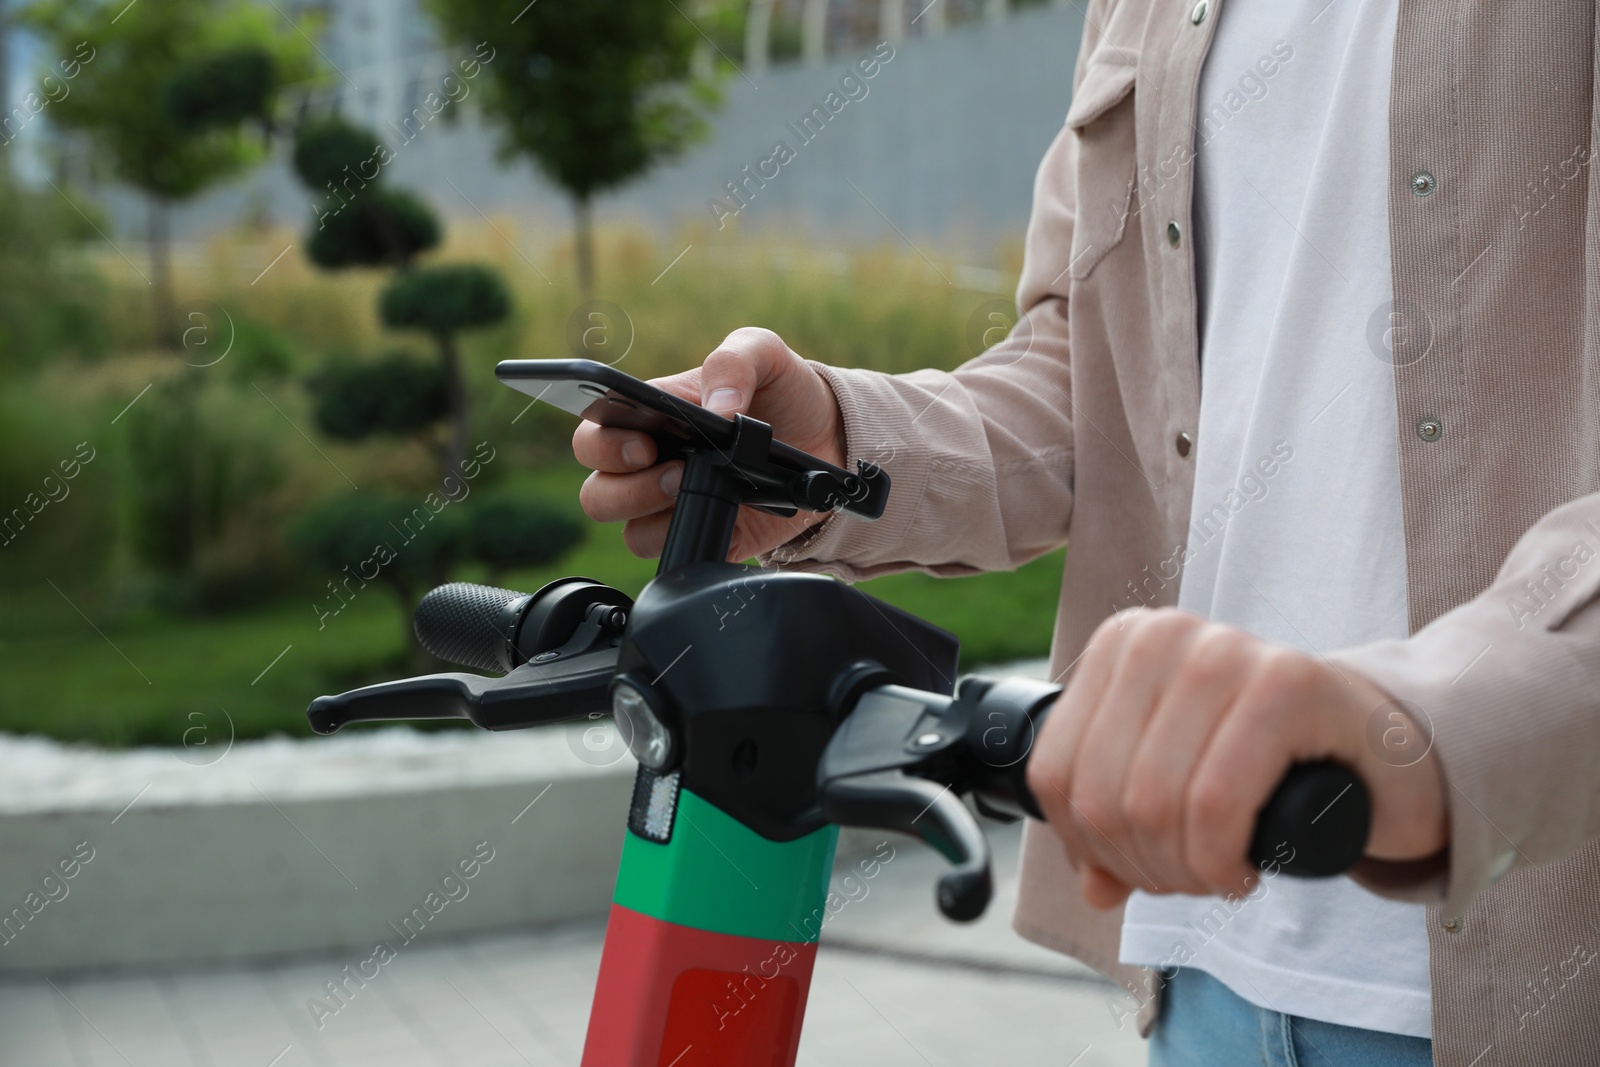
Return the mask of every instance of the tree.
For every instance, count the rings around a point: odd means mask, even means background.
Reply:
[[[420,432],[441,415],[449,415],[450,428],[442,456],[442,480],[458,474],[466,457],[470,413],[457,338],[462,331],[497,324],[510,316],[510,293],[497,272],[483,265],[459,264],[415,267],[415,257],[439,244],[441,232],[437,218],[422,200],[382,183],[389,150],[377,136],[334,115],[305,121],[297,130],[292,161],[301,180],[315,192],[331,194],[318,212],[306,246],[313,262],[328,270],[362,267],[392,267],[398,271],[379,297],[380,318],[392,329],[419,329],[431,337],[439,356],[438,375],[398,358],[365,367],[333,367],[313,381],[319,424],[329,435],[355,440],[375,433],[408,434]],[[435,403],[434,382],[442,389],[442,407]]]
[[[456,337],[461,330],[497,324],[509,316],[510,295],[500,275],[489,267],[475,264],[456,264],[410,270],[395,277],[380,296],[380,313],[385,325],[397,329],[420,329],[433,338],[443,367],[447,406],[451,416],[451,427],[445,453],[446,476],[458,471],[466,456],[469,429],[468,402]]]
[[[293,164],[303,183],[323,197],[306,244],[310,259],[323,269],[386,268],[395,271],[379,296],[379,316],[390,329],[419,331],[430,337],[439,358],[427,362],[401,353],[373,361],[331,363],[310,380],[316,423],[325,434],[348,441],[376,435],[418,436],[448,418],[449,428],[442,451],[441,489],[416,506],[392,495],[368,493],[334,499],[306,516],[291,539],[302,556],[347,578],[353,570],[362,586],[373,579],[388,583],[400,597],[409,636],[411,608],[421,587],[443,582],[456,562],[477,557],[494,570],[552,562],[582,538],[574,520],[530,503],[502,502],[486,507],[466,503],[465,483],[476,475],[477,464],[466,461],[470,414],[458,338],[462,332],[503,322],[511,312],[511,296],[501,276],[490,267],[472,263],[417,266],[417,257],[438,245],[442,228],[424,201],[384,183],[385,169],[393,153],[376,135],[333,115],[303,121],[296,131]],[[330,601],[319,613],[338,613],[342,599]]]
[[[596,194],[621,186],[681,151],[705,132],[704,116],[719,100],[715,79],[692,75],[693,58],[700,33],[674,0],[591,0],[527,4],[522,0],[426,0],[445,37],[458,45],[492,45],[483,99],[485,112],[502,127],[502,155],[526,154],[573,199],[579,286],[586,298],[593,290],[592,200]]]
[[[87,136],[114,176],[148,197],[152,301],[157,342],[172,348],[179,342],[172,292],[170,214],[173,207],[264,159],[281,85],[306,79],[313,71],[309,42],[273,10],[221,0],[143,0],[132,6],[121,0],[36,0],[25,17],[47,39],[47,54],[77,57],[71,92],[51,104],[50,120]]]

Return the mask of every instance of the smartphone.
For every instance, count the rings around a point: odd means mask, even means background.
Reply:
[[[604,426],[640,430],[655,436],[664,432],[685,440],[701,439],[710,447],[727,448],[734,438],[733,421],[651,385],[600,362],[574,359],[570,360],[506,360],[496,365],[496,378],[512,388],[575,415]]]
[[[690,450],[711,449],[725,451],[734,447],[736,422],[602,363],[588,360],[561,360],[506,360],[496,365],[496,378],[512,388],[599,425],[637,430],[652,434],[668,457]],[[843,509],[864,518],[877,518],[882,512],[889,486],[888,475],[873,464],[861,464],[858,473],[848,472],[780,441],[772,441],[766,460],[776,474],[798,479],[817,471],[857,487]]]

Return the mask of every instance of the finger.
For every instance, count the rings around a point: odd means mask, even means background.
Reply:
[[[728,562],[740,562],[757,557],[793,539],[813,524],[804,521],[805,512],[793,518],[773,516],[747,507],[741,509],[735,527],[728,556]],[[769,560],[770,569],[781,569],[785,563],[792,562],[792,558]]]
[[[662,554],[673,511],[669,510],[631,520],[625,525],[623,535],[625,544],[629,551],[642,558],[657,559]]]
[[[640,431],[606,427],[585,421],[575,430],[572,445],[575,458],[583,465],[593,470],[610,473],[626,473],[651,466],[657,458],[657,446],[649,435]]]
[[[1184,874],[1181,862],[1156,866],[1162,850],[1147,848],[1142,835],[1136,832],[1124,806],[1130,765],[1148,734],[1147,726],[1160,699],[1172,689],[1191,641],[1205,624],[1195,616],[1166,610],[1145,614],[1125,637],[1118,666],[1092,712],[1092,716],[1074,753],[1072,797],[1096,865],[1125,882],[1153,892],[1175,889]],[[1167,836],[1175,843],[1172,852],[1179,852],[1182,826],[1175,810],[1169,824],[1145,828],[1148,832]]]
[[[1192,637],[1174,680],[1157,704],[1126,775],[1122,807],[1153,875],[1171,880],[1173,890],[1199,895],[1211,891],[1186,862],[1184,803],[1190,781],[1207,742],[1226,710],[1231,706],[1249,670],[1249,648],[1253,638],[1230,627],[1206,625]]]
[[[579,498],[582,508],[589,517],[600,522],[626,521],[663,511],[674,504],[683,468],[682,462],[672,462],[641,471],[622,474],[595,472],[587,478],[580,489]]]
[[[1201,755],[1188,788],[1184,836],[1185,862],[1216,893],[1248,892],[1255,874],[1248,860],[1248,847],[1259,811],[1292,762],[1321,755],[1314,747],[1315,715],[1311,706],[1315,663],[1307,657],[1287,649],[1271,649],[1262,656],[1219,723]]]
[[[747,512],[742,508],[740,518],[736,524],[725,561],[732,563],[742,563],[760,555],[761,548],[755,547],[756,540],[749,531],[745,517]]]
[[[1083,839],[1071,799],[1074,753],[1094,707],[1115,669],[1128,616],[1115,616],[1098,626],[1074,667],[1066,688],[1042,725],[1027,771],[1028,787],[1075,866],[1093,854]]]
[[[1080,876],[1080,891],[1086,903],[1098,909],[1107,910],[1123,905],[1131,894],[1131,887],[1113,875],[1099,868],[1090,866],[1084,868]]]

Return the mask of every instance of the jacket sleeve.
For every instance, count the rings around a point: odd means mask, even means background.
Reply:
[[[897,375],[811,364],[833,389],[843,414],[848,460],[869,459],[889,472],[892,487],[886,513],[873,523],[837,514],[762,558],[767,565],[829,571],[851,580],[914,568],[951,576],[1013,567],[1065,543],[1073,502],[1073,406],[1066,312],[1067,272],[1073,233],[1075,137],[1063,126],[1038,169],[1018,299],[1021,318],[1005,339],[953,372],[926,370]]]
[[[1475,896],[1509,871],[1560,860],[1600,834],[1600,495],[1584,496],[1548,514],[1517,542],[1489,589],[1404,640],[1387,641],[1337,653],[1329,658],[1352,667],[1388,691],[1429,733],[1446,782],[1451,837],[1447,853],[1435,862],[1413,865],[1366,862],[1354,873],[1368,887],[1391,896],[1440,903],[1446,915],[1460,915]]]

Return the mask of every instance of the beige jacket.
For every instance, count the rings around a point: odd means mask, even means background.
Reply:
[[[1600,1064],[1600,421],[1600,209],[1600,178],[1589,165],[1595,120],[1596,29],[1594,0],[1401,0],[1390,100],[1393,349],[1412,638],[1334,653],[1431,719],[1450,794],[1452,841],[1446,861],[1426,869],[1367,863],[1359,878],[1384,895],[1428,902],[1436,1064],[1446,1067]],[[953,373],[925,371],[899,376],[819,367],[841,402],[851,454],[882,461],[894,479],[889,511],[875,524],[832,518],[778,555],[857,579],[913,567],[949,576],[1012,567],[1069,541],[1052,660],[1058,672],[1073,663],[1097,623],[1117,608],[1173,602],[1190,515],[1199,391],[1195,262],[1189,237],[1198,73],[1226,0],[1093,0],[1066,123],[1040,167],[1018,301],[1024,317],[1007,341]],[[1082,906],[1055,838],[1037,824],[1028,828],[1016,926],[1025,936],[1085,960],[1138,991],[1151,977],[1115,963],[1120,915]],[[1144,991],[1143,1026],[1151,1024],[1154,998]],[[1315,602],[1279,607],[1311,613]]]

